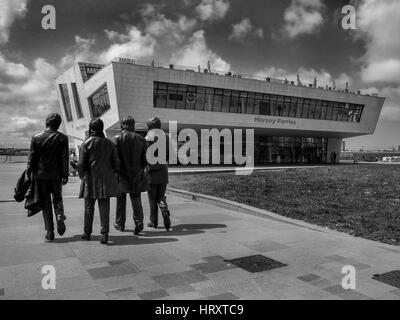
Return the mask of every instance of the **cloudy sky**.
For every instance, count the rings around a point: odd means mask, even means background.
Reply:
[[[170,0],[166,1],[104,0],[0,0],[0,146],[27,146],[31,135],[42,128],[44,117],[50,112],[59,110],[54,81],[55,77],[75,61],[82,61],[106,63],[115,57],[128,57],[150,61],[154,58],[156,63],[206,67],[208,59],[213,69],[234,71],[242,74],[294,79],[299,72],[302,80],[311,82],[316,75],[320,84],[331,84],[334,79],[338,87],[344,87],[347,80],[350,84],[350,89],[377,93],[387,98],[376,132],[373,136],[356,138],[347,140],[347,146],[351,148],[380,148],[400,145],[400,7],[400,0],[246,0]],[[341,7],[352,2],[357,10],[357,30],[344,30],[341,26]],[[42,7],[49,4],[56,8],[56,30],[45,30],[41,28]]]

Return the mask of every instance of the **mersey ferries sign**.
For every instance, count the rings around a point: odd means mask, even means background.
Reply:
[[[254,120],[255,123],[264,124],[276,125],[280,125],[284,126],[287,125],[291,126],[292,125],[296,125],[296,120],[289,119],[275,118],[255,117]]]

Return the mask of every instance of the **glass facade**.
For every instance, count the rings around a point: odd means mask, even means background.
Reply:
[[[59,84],[59,88],[62,100],[63,106],[67,121],[71,121],[73,120],[72,115],[72,111],[70,101],[67,84]]]
[[[194,110],[219,112],[230,113],[237,113],[297,118],[349,122],[360,122],[364,105],[355,104],[287,96],[232,90],[177,84],[161,82],[154,82],[154,107],[159,108],[164,108]]]
[[[92,118],[96,118],[99,117],[105,113],[111,107],[110,104],[108,91],[106,82],[94,93],[88,98],[89,104],[90,109]]]
[[[279,136],[255,135],[254,144],[254,161],[255,165],[282,164],[318,164],[327,163],[328,138],[322,137],[309,137]],[[220,164],[230,164],[225,162],[225,147],[233,153],[228,152],[227,155],[234,165],[235,164],[234,155],[234,145],[229,144],[222,140],[220,145],[215,147],[219,148],[220,156]],[[209,163],[212,164],[212,152],[216,151],[211,140],[208,142],[209,150]],[[201,158],[201,144],[204,142],[200,140],[198,148],[198,163],[202,165]],[[177,141],[177,150],[186,143],[186,141]],[[246,149],[246,140],[242,140],[242,154]]]
[[[76,85],[76,83],[71,83],[71,86],[73,94],[75,106],[76,111],[78,119],[79,118],[83,118],[83,113],[79,97]]]
[[[327,159],[327,155],[328,139],[321,137],[288,137],[266,136],[255,136],[255,164],[265,164],[280,163],[284,164],[307,163],[326,163]]]

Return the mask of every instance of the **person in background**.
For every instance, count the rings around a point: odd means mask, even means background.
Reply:
[[[353,164],[358,164],[358,158],[356,154],[354,154],[353,157]]]
[[[84,232],[81,239],[90,240],[91,236],[94,214],[94,207],[97,199],[100,214],[101,230],[101,238],[100,243],[104,244],[108,244],[110,206],[110,198],[119,196],[118,173],[120,166],[120,161],[114,143],[103,134],[104,126],[102,120],[98,118],[93,118],[89,124],[89,135],[81,146],[78,167],[79,176],[81,179],[81,187],[79,197],[84,199]]]
[[[121,133],[114,137],[114,141],[116,145],[119,158],[121,163],[119,179],[121,194],[117,199],[116,212],[116,218],[114,226],[117,230],[124,231],[126,219],[126,197],[128,193],[131,200],[133,211],[133,217],[135,225],[134,234],[137,235],[143,230],[143,211],[141,199],[141,194],[144,181],[144,170],[146,166],[146,141],[142,136],[134,132],[135,128],[135,120],[129,116],[121,120]]]
[[[4,150],[5,154],[5,160],[4,158],[3,163],[6,163],[8,160],[9,162],[9,159],[10,155],[9,157],[10,149],[6,149]]]
[[[62,192],[62,185],[67,184],[69,175],[68,152],[68,137],[58,131],[62,120],[60,115],[56,113],[50,113],[46,119],[46,129],[32,137],[27,166],[27,176],[35,175],[37,181],[39,196],[41,202],[45,226],[47,233],[45,237],[48,241],[54,240],[53,205],[56,217],[57,225],[57,230],[60,235],[64,235],[66,228],[64,222],[66,218],[64,211]]]
[[[72,150],[70,154],[70,163],[69,161],[70,167],[70,173],[72,176],[76,176],[77,174],[77,157],[75,151],[76,150]]]
[[[168,232],[171,224],[170,219],[170,212],[169,212],[165,194],[168,181],[168,168],[167,164],[156,163],[158,164],[148,164],[147,168],[149,181],[149,186],[148,195],[150,210],[150,223],[148,223],[148,227],[154,228],[158,228],[158,207],[160,207],[164,222],[164,225]],[[166,155],[165,159],[167,160],[170,147],[170,142],[168,137],[161,129],[161,121],[157,116],[147,121],[148,132],[145,138],[149,148],[156,140],[157,133],[165,134],[166,142]]]

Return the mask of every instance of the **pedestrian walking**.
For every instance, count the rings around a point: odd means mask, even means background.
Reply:
[[[120,170],[119,179],[121,194],[117,199],[116,212],[116,217],[114,227],[120,231],[125,231],[126,215],[126,202],[127,194],[129,194],[133,210],[133,218],[135,226],[133,234],[138,235],[143,229],[143,211],[141,199],[141,191],[148,191],[144,189],[145,180],[144,171],[146,164],[146,142],[145,138],[135,132],[135,120],[129,116],[121,120],[121,131],[114,139],[117,148],[117,152],[120,160]]]
[[[91,239],[93,221],[94,217],[94,207],[97,199],[100,214],[101,232],[101,238],[100,242],[103,244],[108,244],[110,206],[110,198],[119,196],[118,174],[120,163],[116,148],[113,142],[104,136],[104,126],[103,121],[98,118],[93,118],[89,124],[89,137],[81,144],[78,166],[79,177],[81,178],[81,187],[79,197],[84,199],[84,232],[81,239],[87,240]]]
[[[168,167],[166,163],[157,163],[155,164],[148,164],[147,168],[149,183],[148,197],[150,209],[150,223],[148,223],[148,227],[154,228],[158,228],[158,206],[160,209],[163,217],[165,229],[168,231],[171,225],[170,218],[170,212],[169,212],[165,194],[168,182]],[[165,159],[168,159],[168,155],[170,150],[170,142],[168,136],[161,129],[161,120],[155,116],[147,122],[148,132],[145,139],[149,148],[155,142],[158,134],[165,135],[166,147],[166,152]]]
[[[62,186],[67,184],[69,172],[68,155],[68,137],[60,132],[58,130],[61,124],[62,120],[60,115],[56,113],[50,113],[46,119],[46,129],[32,137],[26,173],[29,178],[32,174],[37,181],[38,192],[43,214],[46,233],[45,239],[51,242],[54,238],[53,206],[57,224],[57,230],[60,235],[64,235],[66,228],[64,222],[66,218],[64,211],[62,192]]]

